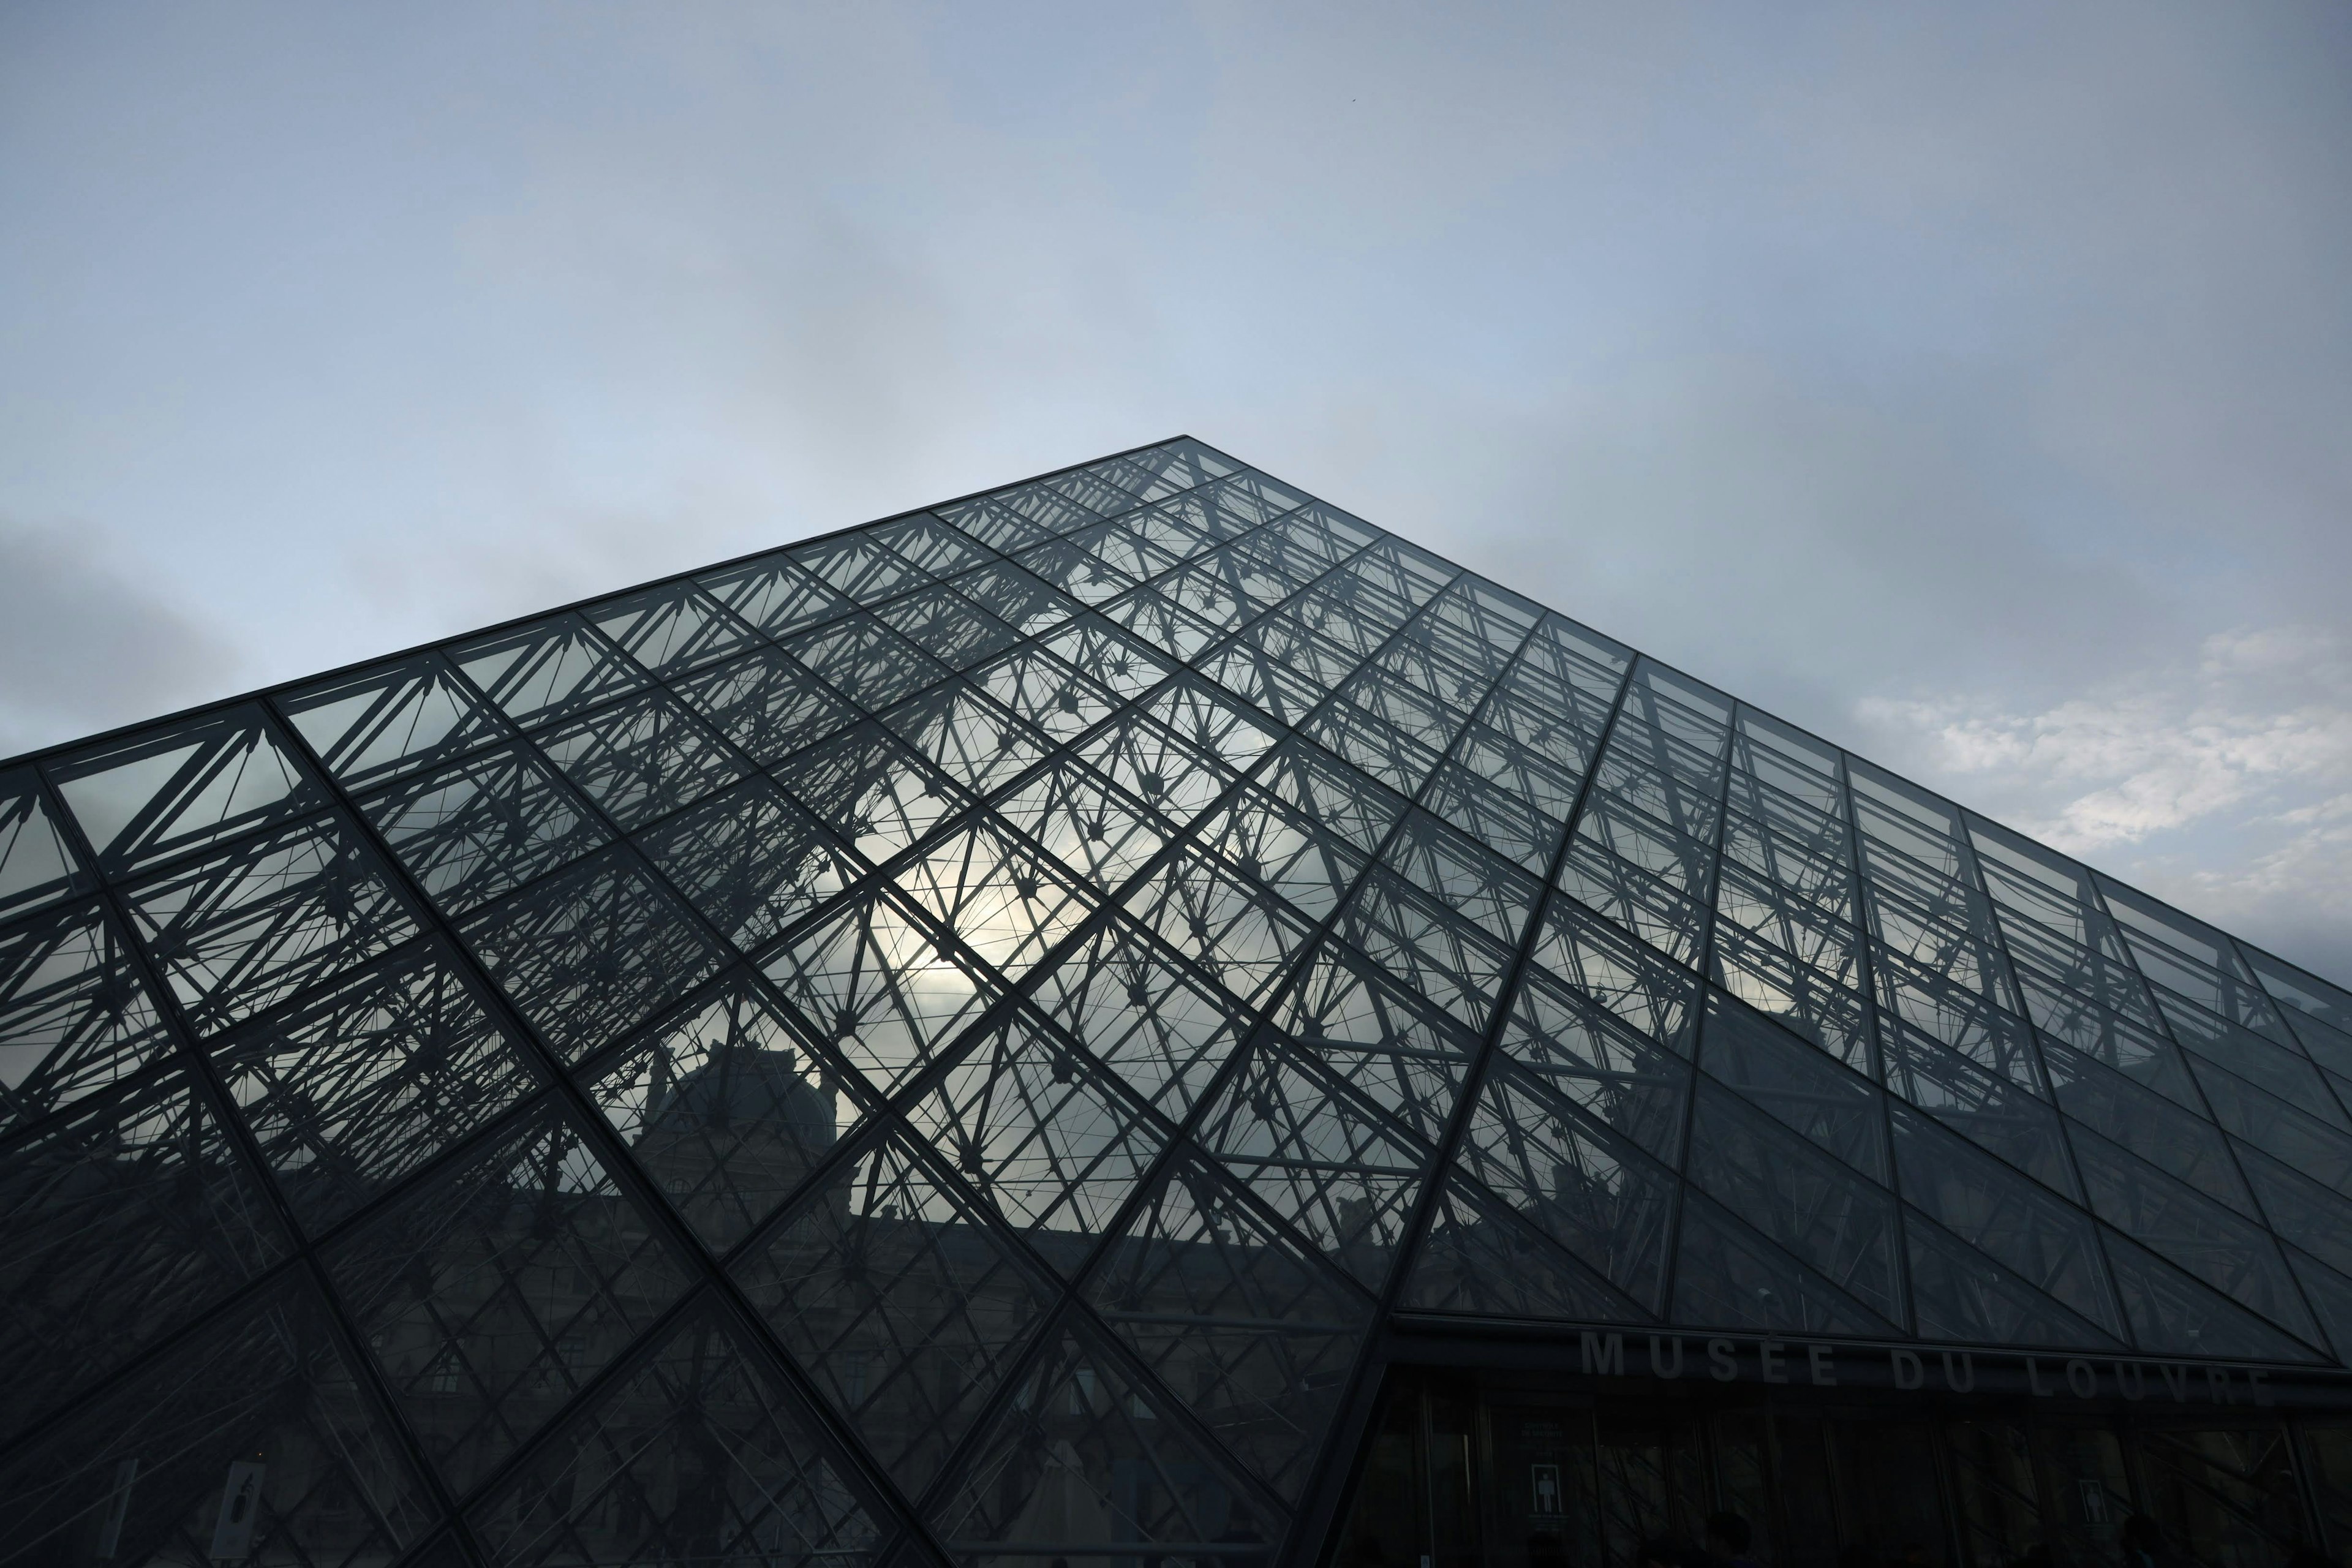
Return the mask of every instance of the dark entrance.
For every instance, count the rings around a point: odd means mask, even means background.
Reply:
[[[2031,1406],[2000,1400],[1929,1404],[1811,1398],[1805,1392],[1663,1389],[1633,1395],[1510,1373],[1393,1368],[1329,1562],[1341,1568],[1633,1568],[1642,1542],[1665,1536],[1698,1547],[1710,1514],[1727,1510],[1750,1525],[1754,1556],[1768,1568],[2005,1568],[2020,1563],[2121,1564],[2125,1521],[2142,1515],[2158,1532],[2158,1563],[2281,1568],[2305,1546],[2339,1557],[2352,1543],[2352,1420],[2255,1413],[2198,1423],[2105,1415],[2054,1418]]]

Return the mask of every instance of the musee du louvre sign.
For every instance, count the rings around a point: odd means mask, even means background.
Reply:
[[[1698,1335],[1586,1328],[1567,1334],[1549,1326],[1531,1337],[1550,1348],[1550,1360],[1591,1378],[1741,1384],[1811,1390],[1848,1390],[1933,1395],[1981,1394],[2086,1402],[2115,1401],[2126,1405],[2284,1407],[2341,1410],[2352,1405],[2352,1378],[2340,1371],[2297,1371],[2196,1361],[2022,1353],[1980,1349],[1824,1342],[1775,1336]],[[1606,1392],[1639,1394],[1640,1389],[1609,1386]]]
[[[2040,1545],[2112,1560],[2114,1522],[2137,1510],[2220,1560],[2267,1563],[2326,1531],[2352,1331],[2352,998],[2337,987],[1199,442],[1181,437],[0,764],[0,1485],[6,1563],[1229,1563],[1406,1561],[1618,1563],[1637,1536],[1737,1505],[1780,1552],[1920,1538],[1973,1563]]]

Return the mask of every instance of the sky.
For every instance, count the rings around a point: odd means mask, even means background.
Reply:
[[[187,5],[0,3],[0,754],[27,749],[1186,431],[2338,981],[2352,981],[2352,9],[2336,4],[1586,5]]]

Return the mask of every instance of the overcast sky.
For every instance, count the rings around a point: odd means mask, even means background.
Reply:
[[[14,752],[1186,430],[2335,977],[2352,974],[2352,6],[2315,5],[143,5],[0,4],[0,752]]]

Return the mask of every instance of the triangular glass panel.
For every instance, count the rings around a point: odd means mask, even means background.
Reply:
[[[1507,1202],[1554,1241],[1644,1308],[1655,1311],[1662,1303],[1675,1192],[1673,1174],[1549,1095],[1529,1075],[1500,1063],[1491,1069],[1464,1132],[1456,1158],[1463,1169]]]
[[[1190,1555],[1206,1544],[1218,1545],[1220,1558],[1254,1545],[1265,1552],[1283,1536],[1286,1522],[1261,1493],[1234,1472],[1229,1460],[1177,1417],[1163,1394],[1138,1383],[1114,1355],[1067,1328],[1004,1402],[962,1477],[928,1507],[934,1531],[956,1561],[997,1568],[1039,1559],[1167,1558],[1171,1548]]]
[[[1528,957],[1530,964],[1601,1006],[1652,1040],[1677,1051],[1685,1050],[1685,1031],[1694,1021],[1697,985],[1696,978],[1566,900],[1554,900],[1548,905],[1537,940]]]
[[[1125,908],[1173,950],[1199,965],[1205,976],[1245,1004],[1258,1002],[1306,943],[1313,929],[1286,903],[1221,863],[1184,851],[1156,868],[1128,897]]]
[[[1721,994],[1709,991],[1699,1061],[1707,1075],[1838,1160],[1882,1185],[1889,1182],[1883,1096],[1871,1083],[1752,1010]]]
[[[326,794],[277,742],[259,710],[247,706],[224,715],[131,738],[52,764],[51,775],[98,858],[98,870],[111,879],[209,845],[252,828],[320,808]]]
[[[1051,764],[993,803],[996,813],[1099,890],[1108,894],[1124,887],[1164,845],[1170,828],[1163,819],[1142,809],[1094,772],[1066,757]]]
[[[1433,1145],[1440,1142],[1480,1040],[1464,1025],[1402,988],[1360,954],[1328,940],[1315,947],[1281,998],[1275,1022],[1291,1055],[1312,1058],[1402,1126]]]
[[[1202,1163],[1181,1156],[1087,1282],[1086,1299],[1199,1421],[1282,1497],[1294,1500],[1334,1415],[1371,1314],[1370,1300],[1340,1283]]]
[[[609,601],[586,612],[588,619],[636,661],[656,674],[676,674],[730,657],[756,642],[745,627],[691,584],[677,584]]]
[[[1118,921],[1100,928],[1043,977],[1031,1000],[1137,1095],[1175,1122],[1182,1120],[1214,1073],[1239,1046],[1247,1019],[1209,988],[1189,976],[1139,931]]]
[[[2284,1241],[2315,1254],[2341,1271],[2352,1276],[2352,1206],[2339,1188],[2321,1184],[2308,1168],[2294,1168],[2256,1150],[2241,1146],[2236,1152],[2273,1230]]]
[[[923,921],[888,897],[868,893],[853,899],[845,909],[805,930],[762,962],[761,970],[796,1012],[795,1025],[812,1040],[829,1044],[885,1093],[899,1086],[977,1019],[996,994],[993,983],[954,959]]]
[[[1920,1337],[1976,1344],[2005,1344],[2107,1350],[2120,1348],[2121,1342],[2066,1309],[1937,1226],[1916,1209],[1906,1209],[1904,1219],[1913,1307]]]
[[[89,884],[39,793],[34,770],[26,768],[0,775],[0,916],[11,918],[58,900],[69,892],[87,889]]]
[[[1525,973],[1518,998],[1498,1040],[1498,1049],[1591,1115],[1670,1165],[1679,1165],[1690,1070],[1686,1060],[1546,972],[1532,968]]]
[[[484,1147],[473,1150],[337,1245],[325,1260],[329,1275],[425,1450],[453,1488],[462,1491],[481,1481],[684,1291],[687,1277],[579,1133],[551,1110],[541,1110]]]
[[[677,696],[717,729],[731,745],[756,763],[770,766],[858,721],[860,711],[781,649],[762,647],[740,658],[694,673],[675,687]]]
[[[587,1563],[677,1563],[762,1568],[780,1563],[864,1562],[871,1556],[882,1533],[821,1442],[724,1316],[708,1308],[695,1310],[531,1453],[519,1470],[471,1509],[476,1534],[502,1565],[568,1565]]]
[[[593,712],[554,724],[535,737],[540,749],[619,826],[633,830],[705,796],[741,777],[744,768],[732,752],[679,703],[667,693],[644,693],[625,698]]]
[[[1070,936],[1094,906],[1058,867],[996,825],[986,824],[948,836],[899,868],[895,885],[953,939],[995,973],[1011,979],[1024,973]]]
[[[538,1088],[515,1044],[459,975],[454,956],[434,942],[415,944],[262,1022],[223,1038],[211,1049],[217,1069],[300,1224],[322,1230]]]
[[[1680,1236],[1671,1320],[1676,1323],[1753,1331],[1778,1331],[1884,1336],[1896,1333],[1895,1326],[1792,1258],[1695,1191],[1685,1191],[1680,1222]]]
[[[439,1521],[429,1493],[409,1465],[404,1444],[354,1374],[317,1298],[300,1282],[269,1288],[85,1405],[39,1439],[0,1460],[0,1495],[9,1499],[9,1560],[25,1563],[105,1562],[161,1564],[388,1563],[426,1536]]]
[[[2071,1139],[2094,1213],[2176,1264],[2304,1340],[2316,1339],[2315,1327],[2273,1240],[2236,1213],[2131,1155],[2128,1152],[2084,1130]]]
[[[919,1495],[991,1399],[1051,1305],[1049,1293],[978,1210],[947,1186],[902,1139],[883,1135],[834,1167],[786,1221],[731,1262],[730,1271],[796,1361],[908,1495]]]
[[[1121,1092],[1098,1080],[1104,1070],[1071,1047],[1041,1018],[1024,1009],[982,1035],[929,1093],[908,1110],[908,1121],[977,1187],[1013,1227],[1028,1232],[1058,1269],[1073,1274],[1145,1174],[1165,1138]]]
[[[613,849],[539,883],[477,914],[460,929],[465,942],[530,1022],[567,1061],[575,1061],[614,1042],[653,1010],[719,968],[724,952],[688,912],[625,851]]]
[[[1944,1230],[1990,1258],[2032,1287],[2114,1336],[2125,1332],[2103,1268],[2096,1227],[2088,1215],[1927,1119],[1898,1106],[1893,1112],[1896,1161],[1903,1194],[1911,1207],[1932,1217]]]
[[[2105,1249],[2137,1347],[2144,1352],[2206,1357],[2306,1363],[2323,1359],[2319,1352],[2116,1231],[2102,1226]]]
[[[707,574],[698,579],[699,585],[744,622],[770,637],[781,637],[850,613],[853,605],[782,552]]]
[[[10,1134],[140,1070],[173,1049],[162,1015],[115,926],[96,904],[77,904],[52,910],[0,931],[0,1134]]]
[[[1525,1320],[1579,1321],[1646,1321],[1650,1313],[1579,1265],[1472,1180],[1454,1171],[1444,1179],[1426,1233],[1413,1257],[1398,1304],[1409,1310]]]
[[[184,1071],[174,1070],[83,1103],[8,1145],[0,1167],[0,1301],[6,1302],[12,1348],[7,1400],[0,1403],[1,1439],[268,1268],[287,1251],[260,1179],[246,1169],[218,1116]]]
[[[411,912],[356,831],[343,821],[329,818],[285,829],[131,887],[124,895],[140,938],[193,1025],[205,1034],[266,1011],[304,987],[397,945],[418,931]]]
[[[280,700],[281,709],[302,739],[345,788],[359,788],[460,755],[499,739],[509,731],[498,714],[457,677],[439,654],[426,654],[359,675],[341,678]]]
[[[648,684],[640,668],[573,616],[561,616],[452,649],[449,656],[461,673],[517,722],[528,725],[547,722]]]
[[[1887,1086],[1909,1102],[2061,1194],[2073,1197],[2077,1190],[2055,1110],[2034,1094],[1882,1014],[1880,1020]]]
[[[363,798],[360,807],[412,879],[446,913],[460,914],[594,850],[612,840],[611,829],[536,753],[520,745],[495,749],[408,780]]]
[[[858,1104],[844,1096],[826,1060],[796,1040],[764,998],[739,973],[706,1000],[689,1005],[650,1027],[586,1089],[634,1153],[646,1175],[716,1253],[738,1242],[800,1185],[859,1114]]]
[[[657,825],[640,837],[646,853],[667,880],[741,951],[756,950],[814,910],[830,902],[860,876],[862,870],[817,820],[782,795],[769,780],[754,779]]]
[[[2249,1215],[2254,1212],[2221,1131],[2210,1121],[2097,1060],[2046,1039],[2042,1048],[2059,1105],[2066,1115],[2204,1193]]]
[[[1377,1290],[1389,1275],[1423,1174],[1434,1159],[1331,1079],[1308,1053],[1267,1038],[1254,1048],[1250,1060],[1203,1117],[1196,1137],[1212,1156],[1285,1220],[1367,1287]]]
[[[1732,1213],[1889,1321],[1902,1321],[1895,1204],[1889,1193],[1706,1078],[1699,1084],[1685,1170],[1689,1179]]]

